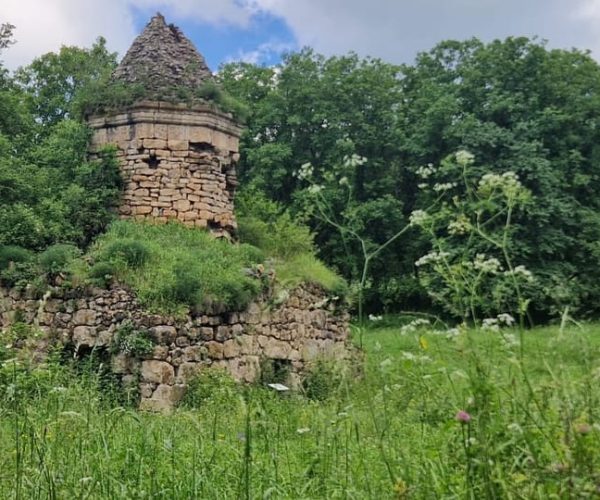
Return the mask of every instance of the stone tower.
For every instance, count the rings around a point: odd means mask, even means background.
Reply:
[[[116,146],[118,159],[125,184],[125,189],[119,212],[123,218],[150,219],[160,223],[175,219],[187,225],[207,228],[217,235],[229,237],[234,233],[236,226],[233,210],[233,199],[237,183],[235,165],[239,157],[238,151],[241,128],[231,115],[222,111],[209,102],[185,103],[180,95],[191,95],[213,78],[202,56],[177,27],[166,24],[164,17],[158,13],[135,40],[112,77],[113,82],[143,87],[143,98],[121,110],[90,117],[88,122],[93,132],[90,150],[92,157],[104,146],[111,144]]]

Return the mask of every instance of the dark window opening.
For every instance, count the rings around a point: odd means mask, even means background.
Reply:
[[[190,142],[190,150],[196,152],[210,152],[215,151],[215,147],[211,144],[206,142]]]
[[[149,154],[151,155],[147,158],[142,160],[143,162],[147,163],[150,168],[157,168],[160,164],[160,160],[158,160],[155,154]]]

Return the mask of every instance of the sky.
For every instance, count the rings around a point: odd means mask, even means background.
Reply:
[[[308,45],[324,55],[340,55],[353,51],[362,56],[374,56],[393,63],[411,63],[418,52],[428,50],[441,40],[450,39],[464,40],[475,36],[486,41],[509,36],[535,36],[547,40],[550,47],[588,49],[600,61],[600,0],[0,0],[0,23],[9,22],[16,26],[15,35],[16,43],[0,55],[4,65],[11,69],[27,64],[42,54],[59,49],[61,45],[90,46],[98,36],[106,37],[109,49],[117,51],[121,58],[133,40],[154,13],[160,11],[168,21],[179,26],[196,45],[214,72],[221,63],[240,60],[265,65],[276,64],[282,54]]]

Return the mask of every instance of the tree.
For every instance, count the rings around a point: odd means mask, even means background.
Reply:
[[[566,305],[579,306],[581,314],[598,311],[598,291],[595,285],[600,267],[596,247],[600,235],[598,190],[600,179],[600,68],[587,52],[549,50],[541,43],[523,38],[510,38],[488,44],[475,40],[464,42],[443,42],[429,52],[420,55],[415,66],[405,68],[402,82],[404,102],[401,111],[405,140],[402,147],[407,169],[414,171],[429,163],[437,164],[452,152],[463,148],[472,152],[477,159],[479,176],[491,172],[513,171],[532,194],[532,200],[514,220],[516,258],[539,278],[532,309],[540,318],[559,311]],[[427,195],[421,194],[417,204],[428,204]],[[449,176],[447,182],[457,181]]]
[[[58,53],[48,53],[34,60],[29,66],[19,69],[15,75],[15,80],[27,96],[31,111],[37,120],[45,127],[54,125],[66,118],[75,117],[78,94],[97,81],[107,79],[117,65],[116,53],[111,53],[107,50],[105,39],[99,38],[90,49],[63,46]]]

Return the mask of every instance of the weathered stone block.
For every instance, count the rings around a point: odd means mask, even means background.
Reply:
[[[174,381],[174,369],[172,365],[164,361],[152,360],[142,361],[141,377],[144,382],[148,382],[162,384],[172,384]]]
[[[96,311],[89,309],[82,309],[75,312],[73,316],[73,325],[94,325],[96,321]]]

